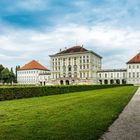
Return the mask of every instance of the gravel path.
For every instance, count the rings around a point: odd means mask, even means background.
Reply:
[[[139,88],[135,94],[132,99],[129,103],[125,108],[123,112],[121,113],[119,117],[109,128],[108,132],[107,132],[98,140],[140,140],[140,86]]]

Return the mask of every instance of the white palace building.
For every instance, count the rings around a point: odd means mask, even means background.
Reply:
[[[102,57],[96,53],[90,50],[88,50],[82,46],[75,46],[70,48],[66,48],[55,54],[51,55],[50,56],[51,63],[50,64],[50,70],[49,70],[38,62],[34,60],[28,63],[22,67],[17,71],[17,76],[18,84],[25,85],[54,85],[85,84],[129,84],[140,85],[140,53],[138,54],[125,64],[127,64],[127,65],[126,69],[107,69],[103,70],[102,67]]]
[[[17,78],[18,84],[23,85],[47,85],[48,83],[49,78],[50,80],[50,74],[51,76],[50,70],[49,70],[45,67],[35,60],[32,60],[32,61],[26,64],[17,70]]]

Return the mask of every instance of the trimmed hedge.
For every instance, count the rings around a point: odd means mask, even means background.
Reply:
[[[129,86],[127,85],[71,85],[67,86],[17,86],[9,87],[11,86],[7,87],[0,87],[0,101],[5,100],[19,99],[24,98],[36,97],[43,96],[53,95],[60,94],[75,92],[77,92],[89,90],[101,89],[114,87],[123,86]]]

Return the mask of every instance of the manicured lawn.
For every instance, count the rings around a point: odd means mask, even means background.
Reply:
[[[77,93],[58,95],[51,96],[39,97],[34,98],[0,102],[0,140],[97,140],[101,135],[108,127],[114,120],[123,109],[133,95],[137,88],[132,86],[128,86],[124,87],[120,87],[81,92]]]

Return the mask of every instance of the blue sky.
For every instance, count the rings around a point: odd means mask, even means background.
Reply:
[[[60,48],[62,49],[73,46],[77,44],[82,45],[88,49],[92,50],[104,57],[103,58],[103,68],[124,68],[126,67],[125,63],[134,55],[140,51],[140,7],[140,1],[138,0],[80,0],[32,0],[1,0],[0,3],[0,63],[8,67],[14,67],[17,65],[22,65],[33,59],[39,60],[43,64],[49,67],[49,55],[58,52]]]

